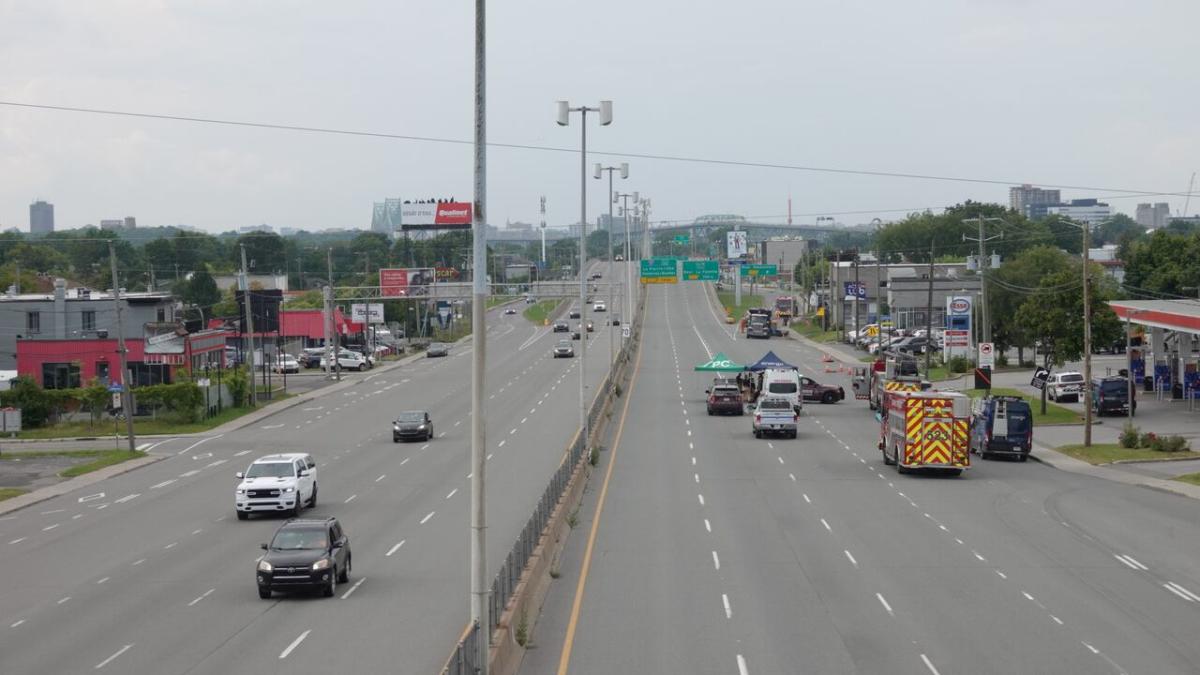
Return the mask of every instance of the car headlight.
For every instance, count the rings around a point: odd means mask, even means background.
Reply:
[[[312,566],[312,570],[315,571],[323,570],[328,568],[330,564],[329,559],[324,558],[315,562]]]
[[[290,493],[295,491],[295,487],[287,487],[282,490],[283,493]]]
[[[236,490],[236,494],[241,495],[247,494],[245,489],[240,489],[240,488]]]
[[[394,423],[393,426],[394,430],[398,430],[400,429],[400,425]]]
[[[418,430],[424,430],[426,429],[426,425],[424,424],[422,424],[418,426]]]
[[[273,572],[273,566],[269,562],[265,560],[260,560],[257,567],[258,571],[267,572]]]

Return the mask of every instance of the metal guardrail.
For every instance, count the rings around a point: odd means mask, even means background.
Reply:
[[[527,522],[517,538],[499,571],[494,578],[489,597],[489,623],[487,636],[498,627],[500,618],[510,599],[531,556],[539,543],[555,507],[566,491],[573,472],[588,451],[588,441],[580,430],[569,448],[566,460],[556,469]],[[477,675],[477,665],[474,661],[477,650],[477,641],[483,637],[480,625],[476,623],[470,627],[462,640],[458,642],[450,659],[442,671],[442,675]],[[639,322],[634,322],[631,339],[624,344],[601,384],[588,412],[589,428],[593,428],[605,405],[617,366],[628,362],[632,342],[641,335]],[[639,316],[644,295],[638,307]]]

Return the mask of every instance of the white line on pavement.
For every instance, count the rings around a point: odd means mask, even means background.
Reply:
[[[435,514],[435,511],[432,511],[424,517],[424,518],[418,523],[422,525],[429,521]]]
[[[360,586],[366,581],[366,577],[362,577],[348,590],[341,596],[341,599],[347,599]]]
[[[406,540],[402,540],[396,544],[389,549],[385,555],[385,557],[390,557],[404,545]]]
[[[194,470],[191,470],[179,475],[180,478],[185,478],[193,476],[198,474],[201,472],[198,468]]]
[[[60,524],[56,523],[43,528],[42,527],[42,531],[47,531],[55,529],[60,526],[58,525]]]
[[[402,466],[408,462],[411,458],[412,457],[408,457],[401,461],[400,466]]]
[[[1117,559],[1128,566],[1136,570],[1148,571],[1148,568],[1138,561],[1130,556],[1113,554]]]
[[[165,487],[175,482],[178,479],[168,479],[166,480],[151,486],[150,489],[156,489],[160,488]]]
[[[456,488],[446,495],[446,499],[450,499],[451,498],[457,493],[458,489]]]
[[[924,654],[919,655],[926,666],[933,675],[940,675],[939,671],[936,668],[929,658]]]
[[[66,509],[55,509],[53,510],[45,511],[41,512],[41,515],[48,515],[57,513],[61,513],[66,511]]]
[[[707,531],[710,533],[712,532],[712,528],[709,520],[708,519],[704,519],[705,526]]]
[[[876,593],[876,597],[880,602],[889,615],[894,616],[894,612],[892,608],[881,593]]]
[[[114,500],[114,503],[124,503],[136,498],[141,495],[138,493],[132,493],[134,494],[127,495],[121,498]]]
[[[497,448],[505,446],[506,440],[501,440],[498,444]]]
[[[344,501],[344,503],[348,503],[356,498],[357,496],[358,495],[354,494],[350,496]]]
[[[1006,574],[999,570],[995,570],[996,574],[1002,578],[1003,579],[1007,579],[1007,578]]]
[[[284,659],[307,638],[311,631],[312,630],[307,630],[302,633],[279,654],[279,659]]]
[[[106,576],[96,581],[96,584],[103,584],[110,580],[112,578]]]
[[[94,666],[95,669],[102,669],[134,646],[133,644],[127,644],[110,656]]]
[[[857,560],[853,556],[848,550],[844,550],[845,555],[849,560],[853,566],[858,567]]]
[[[376,481],[374,482],[379,482],[385,479],[386,478],[386,474],[382,474],[374,480]]]
[[[794,483],[797,480],[794,474],[793,473],[789,473],[790,480],[791,479]]]
[[[169,544],[164,546],[164,550],[168,550],[174,547],[179,543],[177,542],[173,542]]]
[[[1052,615],[1049,616],[1059,625],[1064,625],[1064,622],[1056,616]]]
[[[811,504],[811,501],[809,497],[806,493],[802,493],[802,497],[804,498],[805,502]]]
[[[216,590],[213,588],[208,590],[188,603],[189,608],[190,607],[195,605],[201,601]]]
[[[712,556],[715,569],[720,570],[720,563],[718,555],[716,551],[712,551]]]
[[[703,494],[698,494],[698,499],[701,506],[705,505]]]
[[[145,562],[146,560],[147,559],[143,558],[132,563],[132,566],[137,566]]]
[[[15,628],[25,623],[25,619],[21,619],[11,624],[10,623],[10,628]]]
[[[742,654],[737,654],[736,657],[739,673],[739,675],[749,675],[745,659]]]
[[[8,542],[8,544],[12,545],[13,544],[17,544],[27,539],[27,537],[21,537],[16,539],[15,539]]]
[[[1186,588],[1174,582],[1167,582],[1164,587],[1188,601],[1195,602],[1200,601],[1200,597]]]
[[[219,434],[219,435],[208,437],[200,440],[177,453],[179,455],[183,455],[202,444],[220,437],[225,434]]]
[[[830,526],[824,518],[821,518],[820,521],[827,531],[831,532],[832,531]]]
[[[58,600],[56,604],[61,605],[65,603],[71,599],[71,596],[67,596]]]
[[[728,595],[723,593],[722,598],[725,614],[727,619],[732,617],[732,612],[731,605],[729,600]]]

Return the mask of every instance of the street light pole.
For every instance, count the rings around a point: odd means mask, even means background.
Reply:
[[[625,295],[626,305],[623,311],[624,323],[628,324],[631,320],[634,302],[633,301],[634,289],[632,285],[632,270],[631,263],[632,247],[630,239],[630,220],[631,216],[628,206],[628,201],[631,197],[637,203],[639,196],[639,192],[627,193],[618,193],[613,194],[613,200],[620,199],[622,203],[622,208],[621,212],[623,219],[625,237],[624,260],[626,275]]]
[[[608,248],[607,252],[608,264],[608,313],[614,312],[613,289],[615,281],[613,275],[612,233],[614,225],[613,216],[613,205],[615,201],[613,190],[613,171],[619,171],[622,179],[628,179],[628,163],[623,163],[618,166],[611,166],[605,167],[598,163],[595,166],[595,178],[600,179],[602,172],[607,172],[609,180],[609,218],[607,230],[608,234]],[[610,318],[605,321],[609,324],[610,342],[610,365],[614,359],[615,334],[613,328],[613,322]]]
[[[1083,282],[1084,360],[1084,396],[1085,414],[1084,447],[1090,447],[1092,442],[1092,368],[1091,350],[1092,346],[1091,325],[1089,267],[1090,225],[1086,220],[1083,224],[1083,247],[1082,251],[1083,269]],[[1132,399],[1129,403],[1132,408]]]
[[[120,393],[125,416],[128,444],[130,453],[137,451],[132,418],[134,413],[131,383],[127,381],[127,356],[122,319],[122,309],[114,244],[110,239],[108,244],[113,287],[113,293],[116,321],[116,329],[122,390]]]
[[[472,325],[474,348],[472,352],[472,378],[470,538],[470,591],[471,615],[479,630],[476,641],[475,665],[479,675],[487,675],[491,628],[486,567],[485,413],[484,404],[486,361],[486,298],[487,294],[486,191],[486,29],[485,12],[486,0],[476,0],[475,36],[474,176],[473,234]]]
[[[601,126],[608,126],[612,120],[612,101],[602,100],[599,107],[591,108],[585,105],[572,109],[567,101],[557,101],[557,123],[561,126],[568,126],[570,112],[579,112],[581,116],[581,210],[579,225],[579,274],[580,337],[579,390],[580,402],[580,428],[585,446],[590,442],[590,426],[587,414],[586,381],[585,377],[587,344],[586,319],[587,315],[586,298],[586,286],[587,282],[584,269],[586,260],[586,181],[587,175],[586,144],[586,120],[588,111],[599,113]]]

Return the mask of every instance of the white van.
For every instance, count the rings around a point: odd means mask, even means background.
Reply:
[[[800,412],[802,404],[802,394],[800,374],[794,369],[769,369],[764,371],[762,382],[762,396],[786,398],[792,403],[793,410]]]

